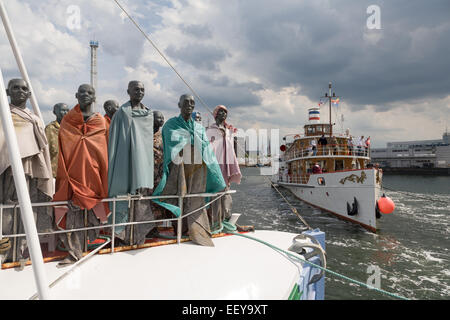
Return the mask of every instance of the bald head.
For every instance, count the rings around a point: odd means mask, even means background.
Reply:
[[[164,118],[163,114],[159,111],[155,110],[154,112],[153,110],[154,128],[154,133],[158,132],[159,128],[163,126],[164,122]]]
[[[25,108],[26,106],[26,102],[29,98],[31,96],[31,92],[27,83],[25,80],[16,78],[17,79],[12,79],[8,82],[8,86],[6,92],[10,99],[11,104],[17,107],[21,108]]]
[[[95,90],[91,85],[87,84],[83,84],[81,85],[80,85],[77,92],[75,96],[76,96],[77,99],[81,109],[84,110],[88,107],[89,107],[94,103],[96,99]]]
[[[195,101],[193,96],[188,94],[184,94],[180,97],[178,105],[180,109],[180,113],[185,120],[188,121],[191,116],[193,111],[195,107]]]
[[[118,101],[114,100],[107,100],[104,104],[103,106],[106,114],[111,120],[113,116],[118,109],[119,108],[119,104]]]
[[[129,94],[132,107],[140,107],[140,104],[144,96],[145,92],[144,84],[140,81],[134,80],[129,82],[127,92]]]
[[[69,112],[69,108],[67,104],[63,103],[58,103],[54,105],[53,109],[53,113],[55,114],[57,122],[60,123],[65,115]]]

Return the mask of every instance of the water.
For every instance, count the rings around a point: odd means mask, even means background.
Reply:
[[[397,191],[385,190],[388,197],[392,198],[396,205],[395,211],[391,214],[382,216],[379,222],[379,232],[374,234],[352,223],[341,220],[330,214],[310,206],[297,199],[287,190],[279,187],[279,190],[313,228],[319,228],[326,233],[327,264],[329,269],[365,283],[374,273],[373,269],[368,271],[368,267],[375,266],[379,268],[381,277],[380,285],[381,289],[412,299],[448,299],[450,295],[450,243],[449,239],[450,229],[450,177],[406,176],[394,176],[384,175],[383,182],[384,187]],[[257,229],[285,231],[299,233],[302,225],[299,219],[276,191],[272,188],[266,178],[259,175],[259,168],[242,168],[243,178],[240,185],[232,185],[237,192],[233,197],[233,212],[243,213],[238,222],[243,225],[254,225]],[[364,288],[327,273],[325,299],[394,299],[389,296]]]

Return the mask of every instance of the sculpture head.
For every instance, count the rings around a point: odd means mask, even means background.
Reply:
[[[12,79],[8,82],[8,86],[6,92],[8,97],[9,95],[10,97],[10,103],[14,106],[24,109],[26,106],[26,101],[30,98],[31,94],[31,92],[28,85],[26,81],[22,79]]]
[[[154,123],[153,127],[154,129],[154,133],[158,132],[161,127],[163,126],[164,122],[164,118],[163,114],[159,111],[155,110],[154,112],[153,110],[153,115]]]
[[[183,117],[185,121],[188,121],[191,116],[193,111],[195,107],[195,101],[193,96],[188,94],[183,94],[185,95],[180,96],[180,99],[178,105],[180,109],[180,113],[182,117]]]
[[[228,111],[225,106],[221,105],[220,105],[216,107],[214,111],[214,117],[217,125],[221,125],[226,120]]]
[[[69,108],[67,104],[63,103],[58,103],[54,105],[53,109],[53,113],[55,114],[57,122],[60,123],[65,115],[69,112]]]
[[[129,95],[132,106],[139,105],[143,98],[145,93],[143,82],[134,80],[129,82],[127,92]]]
[[[80,85],[77,92],[75,96],[77,99],[81,109],[82,110],[84,111],[89,107],[96,101],[95,90],[91,85],[87,84],[83,84],[81,85]]]
[[[201,122],[202,120],[201,113],[197,111],[198,112],[193,112],[192,115],[194,121],[202,123]]]
[[[119,104],[118,101],[114,100],[108,100],[104,103],[103,107],[106,114],[111,120],[113,116],[118,109],[119,108]]]

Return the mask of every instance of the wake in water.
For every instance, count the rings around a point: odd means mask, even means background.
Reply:
[[[426,184],[417,177],[406,177],[384,176],[384,182],[397,191],[385,190],[386,195],[392,198],[397,206],[393,214],[381,216],[379,233],[374,234],[354,224],[341,220],[330,214],[312,207],[297,199],[288,191],[282,188],[278,189],[313,228],[319,228],[326,233],[326,246],[328,267],[332,270],[365,283],[372,274],[367,270],[371,266],[379,267],[381,278],[381,289],[396,293],[411,299],[448,299],[450,295],[450,255],[448,246],[450,226],[450,192],[446,192],[450,185],[450,179],[428,179]],[[243,168],[244,178],[240,186],[232,186],[238,191],[233,198],[233,211],[244,214],[240,219],[240,224],[250,224],[260,229],[274,229],[282,231],[299,233],[304,225],[277,192],[270,185],[254,168]],[[373,290],[369,290],[328,274],[326,280],[326,299],[392,299]]]

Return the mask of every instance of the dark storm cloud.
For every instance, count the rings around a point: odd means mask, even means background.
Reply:
[[[211,109],[220,104],[233,108],[234,107],[239,107],[258,106],[261,102],[260,97],[254,94],[254,91],[262,89],[261,85],[253,82],[237,82],[227,77],[223,76],[217,77],[217,78],[206,75],[198,75],[200,76],[188,79],[188,83],[194,87],[196,92],[207,105]],[[179,93],[180,95],[184,93],[190,93],[189,89],[181,82],[177,82],[172,86],[171,91]],[[207,111],[197,98],[196,106],[200,109],[199,111],[203,112]]]
[[[240,3],[241,23],[246,42],[242,44],[251,59],[242,63],[242,67],[251,69],[269,85],[277,87],[296,85],[301,87],[301,94],[305,94],[313,101],[318,100],[327,90],[328,81],[332,81],[338,94],[356,109],[363,109],[365,104],[380,105],[380,111],[386,110],[391,102],[412,100],[429,97],[433,98],[448,95],[450,84],[450,25],[449,21],[450,1],[426,1],[335,1],[329,2],[313,1],[303,2],[281,1],[261,6],[259,1],[246,1]],[[369,16],[366,12],[367,7],[372,4],[379,5],[381,12],[381,30],[369,30],[366,26],[366,21]],[[372,41],[378,37],[379,41]]]
[[[194,44],[189,44],[183,47],[177,48],[175,46],[171,45],[166,49],[166,53],[171,57],[178,60],[191,65],[197,68],[204,70],[215,71],[219,71],[218,63],[226,58],[229,54],[227,51],[221,48],[209,45],[205,45],[198,43]]]

